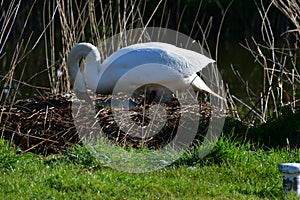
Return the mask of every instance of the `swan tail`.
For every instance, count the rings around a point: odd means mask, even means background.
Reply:
[[[197,74],[196,76],[191,83],[191,87],[192,86],[194,90],[201,92],[205,91],[205,92],[209,93],[214,96],[222,100],[224,100],[224,98],[219,95],[211,90],[205,83]]]

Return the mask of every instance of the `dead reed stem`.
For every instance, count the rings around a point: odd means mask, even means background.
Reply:
[[[278,0],[273,0],[269,5],[265,6],[262,0],[255,4],[262,20],[261,29],[262,42],[258,42],[254,37],[250,43],[247,39],[246,44],[242,46],[251,53],[256,62],[263,68],[263,89],[256,102],[251,101],[253,105],[246,116],[247,116],[251,113],[257,116],[261,122],[265,122],[270,115],[274,115],[276,117],[280,116],[281,110],[282,107],[289,106],[292,110],[296,110],[296,103],[298,100],[296,99],[297,87],[300,81],[299,72],[296,67],[297,65],[297,55],[299,51],[298,45],[300,41],[299,33],[299,6],[300,2],[296,0],[290,0],[286,1]],[[269,12],[273,9],[278,9],[284,13],[294,24],[297,30],[297,31],[292,30],[284,33],[281,37],[287,37],[284,44],[277,42],[278,38],[274,34],[269,18]]]

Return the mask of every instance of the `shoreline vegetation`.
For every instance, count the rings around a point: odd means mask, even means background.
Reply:
[[[283,162],[300,162],[299,150],[300,134],[299,86],[300,78],[298,65],[300,34],[300,2],[295,0],[273,0],[268,3],[258,0],[251,4],[247,2],[248,10],[239,2],[229,1],[209,3],[192,0],[187,3],[181,0],[173,1],[83,1],[67,0],[46,2],[36,1],[29,5],[20,0],[0,2],[1,17],[0,38],[0,100],[1,104],[0,119],[1,136],[0,141],[0,198],[13,199],[17,196],[25,199],[40,198],[68,198],[155,199],[184,199],[296,199],[294,194],[285,195],[283,191],[281,175],[276,167]],[[71,47],[78,42],[83,41],[99,44],[103,40],[126,29],[146,27],[157,26],[171,28],[187,34],[200,41],[218,63],[227,60],[220,55],[220,40],[234,41],[250,55],[255,66],[262,76],[261,82],[249,83],[233,63],[228,65],[235,79],[224,83],[226,90],[226,105],[227,115],[221,136],[209,154],[203,158],[198,154],[201,149],[201,132],[209,123],[212,106],[200,103],[200,130],[194,143],[182,157],[166,168],[144,174],[132,174],[114,170],[106,167],[95,158],[81,142],[74,125],[71,108],[72,92],[66,65],[67,56]],[[99,107],[98,118],[111,140],[135,151],[142,151],[148,148],[159,148],[160,142],[167,142],[173,137],[171,128],[177,124],[176,116],[169,120],[161,135],[148,141],[142,143],[134,138],[128,138],[125,133],[120,134],[108,107]],[[228,33],[226,26],[233,17],[230,9],[237,9],[243,25],[248,28],[243,33],[244,38]],[[231,83],[237,84],[243,91],[243,98],[232,92]],[[250,7],[258,12],[253,18],[248,19]],[[139,123],[145,119],[137,114],[134,119]],[[108,97],[100,96],[96,99],[100,102],[105,102]],[[213,17],[209,15],[209,10],[219,14]],[[193,21],[188,20],[194,13]],[[250,31],[254,28],[260,31]]]

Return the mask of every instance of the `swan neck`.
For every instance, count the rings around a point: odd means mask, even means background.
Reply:
[[[70,80],[72,84],[78,90],[81,92],[86,92],[86,83],[85,79],[90,79],[86,76],[92,75],[90,74],[95,74],[98,68],[97,64],[100,63],[100,55],[98,50],[94,45],[87,43],[79,43],[72,48],[69,55],[68,62],[68,66],[70,78]],[[79,63],[81,58],[85,58],[84,57],[86,58],[86,66],[83,75],[80,71]],[[90,88],[94,91],[96,89],[94,88]],[[89,87],[91,87],[90,84]],[[76,80],[76,85],[75,83]]]

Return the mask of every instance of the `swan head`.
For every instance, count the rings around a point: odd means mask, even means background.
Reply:
[[[94,60],[92,62],[96,64],[100,59],[100,56],[97,48],[93,45],[89,43],[80,43],[72,47],[68,57],[68,62],[67,62],[69,74],[70,76],[70,81],[73,86],[73,90],[76,95],[79,99],[84,100],[91,104],[92,104],[92,102],[89,96],[87,91],[86,80],[83,73],[81,73],[79,65],[80,59],[85,57],[85,58],[89,60],[88,64],[85,68],[85,71],[87,71],[86,67],[87,68],[92,69],[91,72],[93,68],[97,68],[98,67],[92,65],[90,60]],[[91,89],[94,90],[94,88]]]

